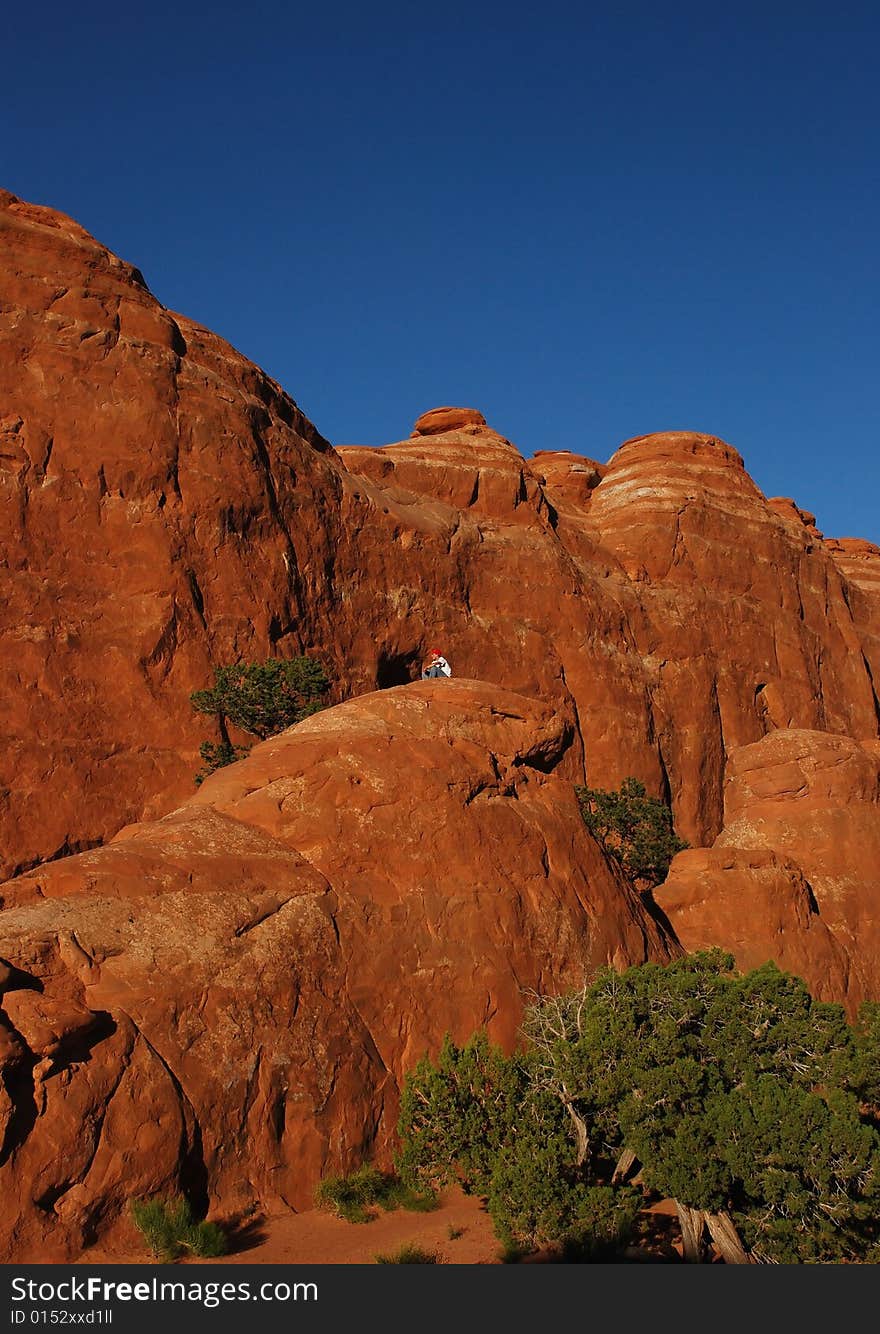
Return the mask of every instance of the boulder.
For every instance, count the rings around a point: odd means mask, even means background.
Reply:
[[[441,407],[427,411],[418,418],[414,425],[412,436],[427,436],[485,426],[487,421],[480,412],[472,408]]]
[[[389,1163],[402,1078],[425,1051],[436,1052],[446,1031],[461,1042],[480,1025],[508,1048],[513,1044],[526,995],[579,984],[597,967],[668,958],[677,948],[584,828],[570,780],[560,776],[573,727],[556,709],[482,682],[427,681],[358,698],[314,716],[211,777],[187,803],[158,821],[128,827],[107,845],[30,871],[4,888],[9,906],[0,915],[0,955],[10,968],[0,1013],[4,1085],[12,1100],[0,1176],[4,1192],[3,1254],[19,1260],[67,1258],[118,1222],[132,1197],[182,1189],[220,1218],[258,1208],[308,1208],[321,1175],[351,1169],[369,1156]]]
[[[655,891],[655,898],[685,949],[719,945],[731,948],[743,968],[770,959],[803,976],[818,996],[845,1001],[853,1013],[862,1001],[880,996],[880,740],[859,741],[830,733],[792,729],[771,732],[759,742],[733,751],[728,759],[724,827],[713,848],[677,854],[666,882]]]

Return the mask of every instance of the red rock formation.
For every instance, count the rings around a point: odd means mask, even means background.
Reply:
[[[214,775],[187,804],[158,822],[126,829],[108,846],[36,869],[4,887],[8,906],[0,916],[0,954],[9,961],[3,998],[4,1080],[11,1097],[2,1167],[4,1252],[20,1260],[63,1256],[112,1223],[130,1197],[185,1185],[223,1214],[252,1204],[308,1206],[321,1172],[351,1167],[372,1151],[387,1153],[401,1075],[448,1030],[460,1041],[485,1022],[495,1040],[513,1042],[525,988],[548,990],[579,982],[590,967],[668,957],[668,945],[639,900],[585,831],[569,782],[556,776],[573,734],[558,711],[486,684],[425,681],[341,704],[256,747],[248,759]]]
[[[207,682],[214,662],[304,650],[320,652],[342,695],[413,679],[430,642],[441,638],[457,675],[482,678],[559,703],[577,727],[568,769],[596,785],[613,786],[631,772],[672,801],[679,831],[693,843],[709,843],[721,830],[725,754],[789,725],[872,738],[880,716],[880,609],[873,551],[823,541],[793,502],[765,501],[734,450],[712,436],[676,431],[628,441],[606,466],[542,451],[530,463],[472,409],[436,409],[420,420],[413,438],[387,448],[332,451],[281,390],[222,341],[155,303],[138,275],[67,218],[4,196],[0,205],[6,274],[3,319],[12,354],[0,369],[6,416],[0,475],[7,497],[0,555],[11,575],[0,627],[3,654],[17,669],[0,684],[0,720],[6,764],[0,787],[0,854],[7,872],[106,838],[128,820],[164,811],[187,793],[206,725],[190,710],[189,692]]]
[[[116,1215],[124,1196],[182,1182],[223,1208],[280,1198],[303,1202],[317,1172],[386,1145],[400,1070],[448,1025],[461,1037],[480,1021],[509,1041],[519,1010],[519,984],[560,987],[596,961],[662,957],[667,945],[585,834],[572,801],[572,781],[613,787],[631,773],[673,804],[678,831],[698,848],[680,857],[658,898],[687,944],[733,944],[745,964],[771,955],[802,972],[824,996],[880,996],[880,885],[874,760],[880,728],[880,551],[851,539],[824,541],[806,510],[760,493],[735,450],[716,437],[677,430],[625,442],[606,465],[558,451],[526,458],[474,409],[438,408],[419,419],[412,437],[382,449],[332,449],[281,389],[220,339],[155,302],[140,275],[67,218],[1,194],[2,332],[8,352],[0,362],[0,560],[8,578],[0,614],[0,732],[0,862],[6,874],[122,834],[106,848],[51,862],[2,886],[0,986],[5,989],[0,1100],[12,1255],[75,1243]],[[206,726],[188,700],[220,662],[305,651],[320,654],[341,696],[362,696],[257,749],[246,763],[218,775],[184,806]],[[430,644],[442,643],[456,678],[378,696],[364,693],[413,679]]]
[[[0,622],[3,661],[15,665],[0,684],[0,730],[3,758],[0,786],[0,874],[95,842],[147,811],[158,794],[165,809],[192,790],[192,772],[204,726],[185,704],[189,691],[208,682],[211,661],[297,648],[312,636],[309,622],[327,611],[325,569],[331,561],[338,522],[339,471],[328,460],[329,447],[281,389],[212,333],[161,308],[136,270],[115,257],[68,218],[1,194],[0,247],[2,262],[0,397],[6,412],[0,437],[0,559],[7,573]],[[300,522],[305,501],[312,521]]]
[[[717,846],[710,849],[693,849],[678,854],[663,885],[654,891],[654,898],[668,918],[682,947],[688,952],[719,946],[732,952],[740,969],[747,970],[773,960],[779,967],[806,978],[818,999],[839,1001],[849,994],[850,961],[819,912],[812,889],[798,863],[770,849]]]
[[[745,471],[739,453],[713,437],[679,432],[630,440],[617,451],[592,495],[583,525],[598,547],[615,555],[625,574],[611,570],[605,587],[624,607],[629,634],[616,653],[617,678],[602,691],[603,716],[620,717],[614,697],[629,696],[631,719],[646,713],[644,726],[665,769],[680,831],[693,843],[709,843],[721,828],[725,754],[777,727],[814,727],[859,736],[877,736],[877,697],[863,655],[863,630],[854,622],[847,589],[832,559],[809,530],[780,520]],[[586,756],[596,755],[606,773],[615,765],[608,748],[619,738],[590,737],[585,730]],[[647,769],[625,738],[615,776]]]
[[[589,503],[590,495],[607,471],[605,465],[585,457],[566,451],[551,451],[537,450],[530,462],[531,469],[539,482],[546,488],[551,488],[556,501],[563,500],[577,511]]]
[[[871,677],[876,696],[880,696],[880,549],[874,544],[858,538],[828,539],[826,547],[844,579],[851,612],[860,640],[865,665]]]
[[[844,999],[853,1011],[862,1000],[880,997],[880,740],[859,742],[842,735],[785,729],[730,754],[725,792],[725,825],[713,849],[678,854],[666,882],[654,894],[685,949],[718,944],[733,949],[741,966],[752,966],[769,958],[805,977],[817,994],[829,999]]]
[[[0,862],[6,873],[106,838],[127,821],[166,810],[187,793],[206,728],[189,707],[190,690],[208,683],[212,664],[271,653],[318,652],[344,695],[415,678],[428,644],[441,637],[456,674],[485,679],[560,703],[576,723],[571,774],[610,787],[631,772],[672,801],[680,831],[692,842],[708,842],[720,831],[724,752],[788,725],[876,736],[880,649],[878,600],[803,523],[782,519],[749,479],[735,450],[708,436],[677,432],[630,441],[605,466],[545,451],[529,462],[472,409],[436,409],[420,420],[413,438],[382,450],[350,448],[335,454],[281,389],[214,335],[160,307],[137,274],[64,216],[2,196],[5,307],[0,315],[11,352],[0,369],[5,416],[0,481],[6,492],[0,554],[11,574],[0,639],[17,672],[0,684],[0,721],[6,765],[0,785]]]
[[[486,426],[486,421],[483,415],[475,409],[467,408],[442,407],[433,409],[421,415],[414,424],[413,436],[429,436],[469,428]]]
[[[824,535],[816,526],[815,515],[800,508],[791,498],[783,497],[776,497],[766,500],[770,509],[784,519],[806,528],[811,537],[821,540]]]

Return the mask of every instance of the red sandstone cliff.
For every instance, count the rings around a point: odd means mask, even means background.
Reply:
[[[668,879],[654,894],[684,947],[690,950],[718,944],[733,950],[741,967],[752,967],[770,958],[804,977],[820,998],[845,1001],[853,1012],[861,1001],[880,997],[880,740],[861,741],[828,732],[782,729],[732,752],[728,757],[724,829],[711,848],[683,852],[675,858]]]
[[[671,798],[682,834],[701,844],[721,831],[724,752],[781,725],[875,736],[879,711],[872,682],[880,672],[880,555],[820,539],[795,508],[764,500],[733,449],[710,437],[678,432],[630,441],[605,465],[544,451],[529,461],[470,409],[426,413],[412,438],[387,449],[331,449],[283,391],[218,337],[159,306],[138,275],[67,218],[1,195],[3,266],[0,312],[0,483],[4,492],[0,555],[8,579],[0,629],[3,660],[14,665],[1,682],[0,862],[6,873],[101,840],[132,819],[160,812],[187,794],[205,724],[189,707],[189,692],[209,680],[211,664],[271,652],[318,651],[345,695],[414,678],[426,647],[441,639],[456,672],[557,701],[575,720],[590,782],[612,784],[631,771]]]
[[[396,445],[332,450],[282,389],[215,335],[160,307],[135,271],[64,216],[0,193],[0,450],[2,602],[0,609],[0,862],[6,878],[0,926],[5,1187],[9,1254],[20,1258],[43,1243],[65,1253],[115,1217],[125,1196],[182,1182],[221,1209],[279,1198],[302,1204],[318,1174],[387,1141],[401,1069],[448,1026],[461,1036],[482,1021],[510,1041],[524,986],[562,987],[602,960],[623,964],[676,949],[582,831],[570,784],[613,786],[632,773],[672,803],[678,829],[691,843],[656,896],[683,945],[728,944],[746,965],[774,956],[830,998],[880,997],[877,768],[880,665],[880,551],[854,539],[826,540],[794,501],[762,496],[735,449],[712,436],[673,431],[625,442],[606,463],[543,449],[528,459],[472,409],[434,408]],[[192,795],[199,741],[208,734],[188,698],[223,661],[305,651],[320,655],[346,703],[269,743]],[[414,679],[429,644],[451,659],[455,680],[382,691]]]
[[[572,740],[570,724],[554,709],[484,683],[423,681],[341,704],[256,747],[249,758],[210,778],[187,804],[155,823],[134,826],[103,848],[48,864],[6,884],[0,923],[0,953],[7,962],[0,1026],[4,1132],[0,1253],[22,1260],[73,1253],[120,1214],[130,1197],[184,1186],[220,1214],[280,1203],[307,1208],[320,1175],[385,1151],[394,1128],[401,1074],[450,1030],[460,1041],[484,1023],[497,1041],[513,1042],[525,988],[544,990],[580,982],[591,967],[668,957],[670,946],[640,901],[585,832],[569,781],[557,776]]]
[[[280,388],[208,330],[165,311],[147,290],[140,276],[67,218],[0,194],[0,488],[0,558],[5,576],[0,618],[0,648],[5,669],[0,687],[0,865],[5,872],[97,842],[149,811],[154,797],[164,809],[191,790],[193,764],[204,729],[185,706],[187,692],[207,681],[210,663],[326,636],[312,621],[326,611],[324,587],[339,524],[339,472],[328,460],[329,447]],[[308,525],[300,520],[304,497],[311,515]]]

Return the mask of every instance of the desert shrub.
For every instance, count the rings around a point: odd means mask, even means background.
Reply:
[[[506,1057],[500,1049],[491,1046],[485,1033],[478,1032],[463,1046],[459,1047],[446,1035],[435,1063],[425,1056],[406,1079],[401,1098],[399,1129],[402,1145],[396,1164],[401,1177],[415,1186],[437,1188],[457,1180],[467,1192],[488,1195],[497,1154],[510,1137],[518,1118],[519,1104],[528,1091],[528,1078],[515,1059]]]
[[[874,1123],[880,1123],[880,1005],[876,1002],[864,1002],[860,1008],[854,1028],[855,1054],[854,1067],[850,1074],[849,1083],[852,1089],[867,1108]]]
[[[225,1254],[227,1247],[227,1240],[225,1232],[218,1224],[207,1221],[203,1221],[194,1225],[182,1239],[182,1244],[194,1254],[202,1258],[215,1258]]]
[[[317,1206],[329,1209],[349,1222],[364,1223],[376,1218],[376,1205],[388,1211],[403,1209],[418,1212],[427,1212],[437,1208],[438,1203],[436,1194],[428,1188],[419,1188],[402,1180],[395,1173],[385,1173],[371,1164],[366,1163],[347,1176],[340,1175],[324,1178],[317,1187],[315,1198]]]
[[[517,1243],[511,1236],[503,1236],[500,1238],[502,1243],[498,1255],[499,1262],[503,1264],[517,1264],[530,1253],[530,1247]]]
[[[383,1187],[376,1202],[386,1211],[401,1209],[412,1212],[432,1212],[438,1208],[439,1202],[436,1192],[429,1188],[418,1189],[395,1174],[385,1174]]]
[[[217,1224],[195,1219],[190,1205],[183,1197],[171,1199],[152,1198],[132,1202],[131,1211],[135,1224],[155,1257],[166,1262],[173,1261],[186,1251],[204,1258],[216,1257],[225,1253],[227,1240],[223,1229]]]
[[[643,1204],[642,1192],[630,1186],[611,1187],[595,1186],[590,1189],[579,1219],[561,1236],[561,1253],[563,1261],[572,1263],[603,1262],[620,1254],[633,1237],[637,1217]]]
[[[631,1234],[634,1220],[642,1205],[642,1193],[628,1186],[590,1185],[584,1168],[573,1164],[570,1141],[566,1155],[550,1152],[529,1155],[523,1152],[500,1154],[487,1203],[496,1233],[502,1241],[533,1249],[560,1242],[595,1258],[609,1254],[625,1246]]]
[[[660,884],[666,878],[673,855],[689,846],[674,833],[671,812],[663,802],[647,796],[644,785],[633,777],[628,777],[617,791],[589,788],[578,784],[575,788],[584,824],[634,881],[641,882],[647,888]]]
[[[405,1243],[397,1251],[390,1253],[380,1253],[375,1255],[375,1264],[438,1264],[443,1263],[443,1259],[437,1251],[428,1250],[414,1243]]]
[[[335,1175],[323,1178],[316,1189],[315,1200],[318,1207],[327,1208],[347,1221],[361,1223],[371,1221],[376,1212],[369,1207],[377,1202],[384,1176],[379,1169],[367,1163],[348,1175]]]
[[[215,668],[213,687],[191,693],[191,701],[195,711],[216,717],[262,740],[278,733],[320,710],[330,684],[320,664],[306,655],[289,659],[272,658],[263,663],[239,663]]]
[[[619,974],[607,969],[590,985],[567,999],[545,998],[532,1005],[524,1026],[540,1056],[535,1069],[543,1085],[571,1099],[581,1122],[601,1129],[605,1142],[631,1150],[641,1163],[644,1185],[698,1213],[710,1229],[719,1215],[727,1219],[755,1259],[791,1263],[863,1259],[878,1234],[880,1214],[880,1140],[856,1093],[872,1042],[866,1035],[863,1050],[841,1007],[815,1002],[803,981],[769,964],[744,975],[735,973],[730,955],[711,950],[662,966],[647,963]]]

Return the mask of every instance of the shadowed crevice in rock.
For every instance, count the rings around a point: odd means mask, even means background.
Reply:
[[[878,735],[880,735],[880,697],[877,692],[874,676],[869,662],[863,651],[862,658],[867,676],[870,681],[878,727]]]
[[[179,1189],[189,1201],[198,1217],[202,1217],[207,1212],[210,1202],[208,1170],[205,1161],[201,1128],[197,1114],[179,1078],[141,1029],[134,1025],[137,1040],[142,1042],[165,1072],[177,1098],[182,1115],[182,1128],[178,1151],[179,1163]]]
[[[65,839],[62,845],[44,857],[34,858],[11,869],[8,878],[13,879],[43,865],[47,865],[62,859],[80,854],[103,845],[104,838],[76,840]]]
[[[109,1013],[98,1011],[92,1011],[87,1026],[78,1028],[69,1036],[63,1035],[52,1053],[52,1064],[47,1077],[54,1075],[66,1067],[84,1064],[91,1059],[95,1049],[113,1035],[117,1030],[117,1023]]]
[[[382,690],[409,683],[420,676],[421,655],[418,649],[398,651],[388,651],[384,650],[380,653],[376,672],[376,688]]]
[[[653,890],[649,889],[641,892],[641,898],[646,910],[657,924],[659,930],[670,940],[680,944],[673,925],[668,916],[656,901]]]
[[[26,1053],[2,1070],[3,1086],[11,1103],[12,1111],[7,1122],[0,1152],[0,1167],[4,1166],[14,1152],[26,1139],[33,1129],[38,1115],[35,1088],[34,1070],[39,1059],[28,1051],[21,1036],[12,1029],[13,1034],[21,1040]]]

